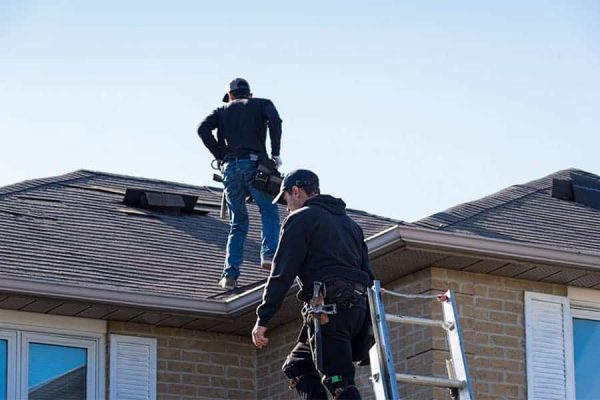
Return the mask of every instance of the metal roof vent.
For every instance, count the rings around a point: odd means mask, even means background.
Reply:
[[[161,212],[172,214],[189,213],[193,213],[195,205],[197,201],[197,196],[186,195],[140,189],[127,188],[123,201],[125,205]]]
[[[592,208],[600,210],[600,178],[573,173],[570,174],[570,179],[560,178],[553,178],[552,197],[559,199],[569,201],[573,201]]]

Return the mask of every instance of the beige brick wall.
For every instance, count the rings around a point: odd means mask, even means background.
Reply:
[[[524,328],[524,292],[528,291],[567,296],[567,286],[536,282],[502,277],[449,270],[438,268],[431,268],[432,288],[439,290],[451,287],[456,293],[470,371],[476,398],[485,399],[526,399],[525,333]],[[434,355],[434,374],[445,374],[444,359],[449,357],[446,351],[447,347],[444,334],[435,331],[432,344]],[[446,392],[442,390],[435,390],[434,399],[446,399]],[[441,312],[436,306],[432,318],[441,318]]]
[[[287,377],[281,372],[281,367],[287,355],[295,345],[302,322],[300,315],[297,320],[291,322],[283,326],[267,332],[269,343],[267,347],[257,351],[257,398],[278,400],[287,399],[297,399],[296,392],[288,390],[288,382]]]
[[[269,344],[264,350],[254,350],[249,337],[207,333],[183,329],[164,328],[141,324],[109,322],[109,333],[156,337],[158,341],[158,397],[165,400],[186,399],[296,399],[295,391],[287,389],[287,379],[280,370],[286,356],[294,345],[301,323],[298,319],[268,332]],[[526,399],[524,317],[524,290],[566,296],[566,286],[435,268],[428,268],[386,285],[388,289],[408,293],[436,293],[451,288],[455,291],[466,345],[467,356],[476,398],[483,399]],[[442,376],[446,375],[445,359],[449,357],[445,335],[436,329],[400,324],[390,324],[390,334],[397,372]],[[434,301],[406,299],[384,296],[387,312],[391,313],[437,319],[441,318],[441,306]],[[401,398],[416,400],[448,399],[447,390],[424,387],[400,385]],[[373,399],[368,367],[357,368],[357,383],[364,399]]]
[[[157,338],[157,398],[162,400],[221,399],[256,399],[256,353],[249,337],[202,332],[184,329],[157,327],[151,325],[110,321],[108,331],[109,333]]]

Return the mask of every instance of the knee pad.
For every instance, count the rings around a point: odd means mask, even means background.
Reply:
[[[360,400],[361,398],[360,394],[358,390],[355,385],[354,379],[349,377],[345,377],[341,375],[335,375],[331,376],[327,376],[323,378],[323,384],[327,389],[334,397],[334,400]]]
[[[290,379],[289,384],[290,390],[295,389],[303,400],[325,400],[327,397],[325,389],[321,383],[320,377],[310,363],[305,362],[302,360],[299,361],[288,357],[282,368],[282,370],[286,376]]]
[[[315,372],[303,375],[294,379],[290,379],[290,389],[296,389],[301,398],[307,400],[326,400],[327,398],[326,390],[321,383],[320,376]]]

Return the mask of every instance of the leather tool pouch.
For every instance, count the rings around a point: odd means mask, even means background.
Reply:
[[[254,177],[253,186],[257,189],[267,193],[274,197],[278,194],[280,189],[283,178],[280,172],[277,170],[273,161],[266,157],[261,156],[258,160],[258,164],[255,176]]]
[[[351,282],[344,280],[338,280],[326,283],[327,291],[327,302],[336,304],[339,309],[349,309],[362,302],[364,296],[357,293],[354,288]]]

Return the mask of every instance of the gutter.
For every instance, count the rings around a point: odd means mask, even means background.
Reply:
[[[98,288],[72,285],[55,282],[46,282],[14,278],[1,278],[0,283],[0,292],[63,299],[84,302],[91,302],[118,306],[168,311],[189,312],[221,316],[227,313],[227,303],[219,300],[199,300],[169,295],[140,293],[110,288]]]
[[[597,272],[600,268],[600,252],[585,250],[576,250],[519,242],[474,236],[450,232],[432,230],[423,228],[401,226],[397,226],[382,232],[388,242],[401,241],[407,249],[422,250],[431,252],[452,253],[458,255],[470,255],[483,256],[491,259],[519,261],[571,268],[581,268]],[[382,238],[377,238],[377,235],[367,239],[367,243],[372,239],[378,239],[375,243],[379,245],[378,250],[383,246]]]

